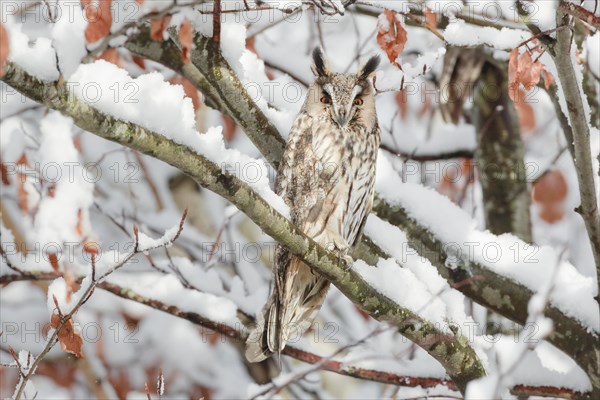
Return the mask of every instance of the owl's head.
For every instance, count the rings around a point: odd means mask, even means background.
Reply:
[[[363,65],[359,69],[357,73],[335,73],[331,71],[321,48],[317,47],[313,52],[313,61],[312,70],[315,76],[315,81],[310,87],[305,107],[307,112],[314,117],[326,116],[341,127],[346,127],[350,125],[364,125],[369,131],[375,125],[376,121],[374,91],[371,78],[380,61],[379,56],[372,57]]]

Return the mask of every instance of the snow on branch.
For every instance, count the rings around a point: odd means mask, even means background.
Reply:
[[[211,38],[197,34],[194,38],[195,47],[191,55],[191,63],[184,64],[181,59],[181,47],[176,30],[170,28],[168,32],[171,39],[162,43],[158,43],[152,40],[149,27],[143,25],[137,33],[128,39],[124,46],[133,53],[160,63],[180,73],[202,92],[206,99],[208,105],[219,110],[228,115],[238,123],[268,161],[276,164],[283,154],[285,142],[276,126],[272,123],[263,110],[258,107],[255,101],[247,92],[237,75],[221,53],[219,43],[214,42]],[[204,55],[211,54],[210,58]]]
[[[380,157],[381,161],[376,186],[380,191],[374,205],[374,211],[378,216],[403,230],[409,238],[409,244],[416,252],[429,260],[452,286],[477,302],[518,323],[525,324],[528,316],[527,307],[539,285],[539,276],[548,276],[548,266],[558,261],[558,255],[550,249],[526,247],[524,242],[511,235],[495,236],[488,232],[478,231],[469,215],[454,206],[444,196],[415,184],[403,184]],[[598,307],[594,300],[594,289],[592,279],[583,277],[568,263],[561,260],[558,273],[562,284],[553,291],[549,302],[544,309],[544,314],[554,322],[554,330],[548,337],[548,341],[570,355],[592,378],[597,375],[597,356],[586,350],[598,345]],[[483,250],[491,247],[498,251],[492,257],[485,254]],[[573,341],[570,335],[575,335],[579,340]]]

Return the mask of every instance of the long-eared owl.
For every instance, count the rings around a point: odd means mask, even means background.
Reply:
[[[379,63],[379,57],[372,57],[355,73],[335,73],[331,71],[321,49],[317,48],[313,53],[312,70],[315,76],[315,82],[309,87],[306,100],[291,129],[276,181],[276,191],[289,206],[293,223],[307,235],[344,258],[349,258],[348,251],[358,240],[372,206],[377,153],[380,142],[380,131],[377,121],[374,92],[371,77]],[[310,326],[325,298],[330,283],[283,247],[278,245],[275,252],[274,281],[272,293],[247,341],[246,358],[252,362],[257,362],[283,350],[287,341],[300,335]]]

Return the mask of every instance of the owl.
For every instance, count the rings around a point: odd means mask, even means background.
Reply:
[[[348,251],[358,240],[372,206],[377,153],[380,142],[380,131],[377,121],[374,92],[371,77],[379,63],[379,56],[371,57],[356,73],[332,73],[320,47],[313,51],[312,70],[316,80],[309,88],[305,102],[291,129],[276,180],[276,191],[290,208],[292,222],[308,236],[346,260],[351,261]],[[288,341],[299,338],[312,323],[324,300],[330,283],[283,247],[279,246],[275,249],[274,282],[272,293],[247,340],[246,357],[250,362],[262,361],[274,353],[280,354]]]

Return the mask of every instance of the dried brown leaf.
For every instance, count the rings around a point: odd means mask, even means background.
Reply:
[[[378,17],[377,38],[377,42],[382,50],[386,53],[391,64],[399,66],[395,61],[404,49],[407,39],[407,32],[398,17],[396,12],[387,9]]]
[[[78,210],[77,217],[77,223],[75,229],[76,234],[81,237],[84,233],[83,222],[83,212],[81,208]]]
[[[566,181],[562,173],[558,170],[552,170],[537,180],[533,186],[533,190],[532,194],[534,202],[541,204],[559,203],[564,201],[567,195],[568,189]]]
[[[85,35],[87,43],[94,43],[109,35],[113,20],[112,15],[111,6],[112,0],[97,0],[97,2],[93,2],[92,0],[80,0],[83,6],[85,11],[86,20],[88,21],[88,25],[85,31]]]
[[[398,107],[401,119],[406,119],[406,118],[408,114],[408,109],[407,94],[405,89],[400,89],[397,93],[395,97],[396,103]]]
[[[4,185],[10,185],[10,182],[8,170],[5,164],[1,161],[0,162],[0,170],[1,180]]]
[[[554,223],[560,220],[564,217],[565,213],[563,205],[555,205],[553,204],[549,206],[544,206],[540,209],[539,214],[540,218],[549,223]]]
[[[530,51],[526,51],[522,54],[518,56],[518,48],[516,48],[510,53],[508,75],[509,73],[509,95],[513,101],[518,102],[517,98],[519,86],[522,85],[526,90],[530,90],[538,85],[542,74],[545,70],[545,68],[539,60],[533,61]]]
[[[75,332],[73,321],[70,317],[62,326],[58,332],[58,339],[63,350],[64,351],[73,355],[78,358],[83,358],[84,356],[82,351],[83,341],[79,333]],[[61,321],[61,317],[57,314],[53,314],[51,320],[51,326],[56,329],[59,325]]]
[[[426,24],[432,28],[436,28],[437,26],[437,14],[427,7],[424,10],[424,15],[426,23]]]
[[[59,267],[58,258],[56,254],[57,253],[52,253],[48,254],[48,259],[54,271],[57,272],[59,271]]]
[[[132,61],[142,69],[145,70],[146,66],[145,65],[145,61],[143,58],[135,56],[132,56]]]
[[[193,31],[191,23],[186,17],[180,27],[179,34],[179,38],[182,48],[182,58],[185,64],[190,62],[191,51],[193,44]]]
[[[171,16],[167,16],[157,19],[152,19],[150,24],[151,38],[156,41],[161,42],[164,40],[164,30],[168,27],[171,20]]]
[[[237,125],[235,121],[231,118],[229,116],[223,115],[223,133],[224,139],[228,142],[230,142],[234,138],[236,130],[237,130]]]
[[[56,183],[53,183],[49,185],[47,191],[47,196],[51,198],[54,198],[56,193]]]
[[[177,75],[169,81],[174,84],[178,84],[182,85],[183,89],[184,89],[185,95],[191,99],[196,112],[200,107],[201,103],[198,90],[190,81],[186,79],[179,75]]]
[[[93,255],[98,255],[100,251],[100,247],[99,244],[88,239],[87,238],[84,242],[83,247],[83,251],[88,254]]]
[[[119,67],[123,67],[124,63],[122,58],[116,48],[110,48],[108,49],[98,56],[98,59],[102,59]]]
[[[4,66],[7,61],[9,52],[9,45],[8,32],[0,22],[0,77],[4,76]]]
[[[556,82],[555,78],[552,73],[547,70],[544,65],[543,71],[542,69],[542,74],[544,81],[544,83],[546,90],[549,90],[550,86]]]
[[[526,133],[531,132],[535,129],[536,123],[535,112],[531,104],[527,100],[527,95],[525,91],[519,87],[517,88],[518,94],[514,102],[517,113],[518,113],[519,121],[522,133]]]
[[[527,90],[530,90],[538,84],[540,79],[542,69],[542,65],[540,61],[533,62],[531,55],[527,50],[519,58],[519,63],[518,70],[519,80]]]

